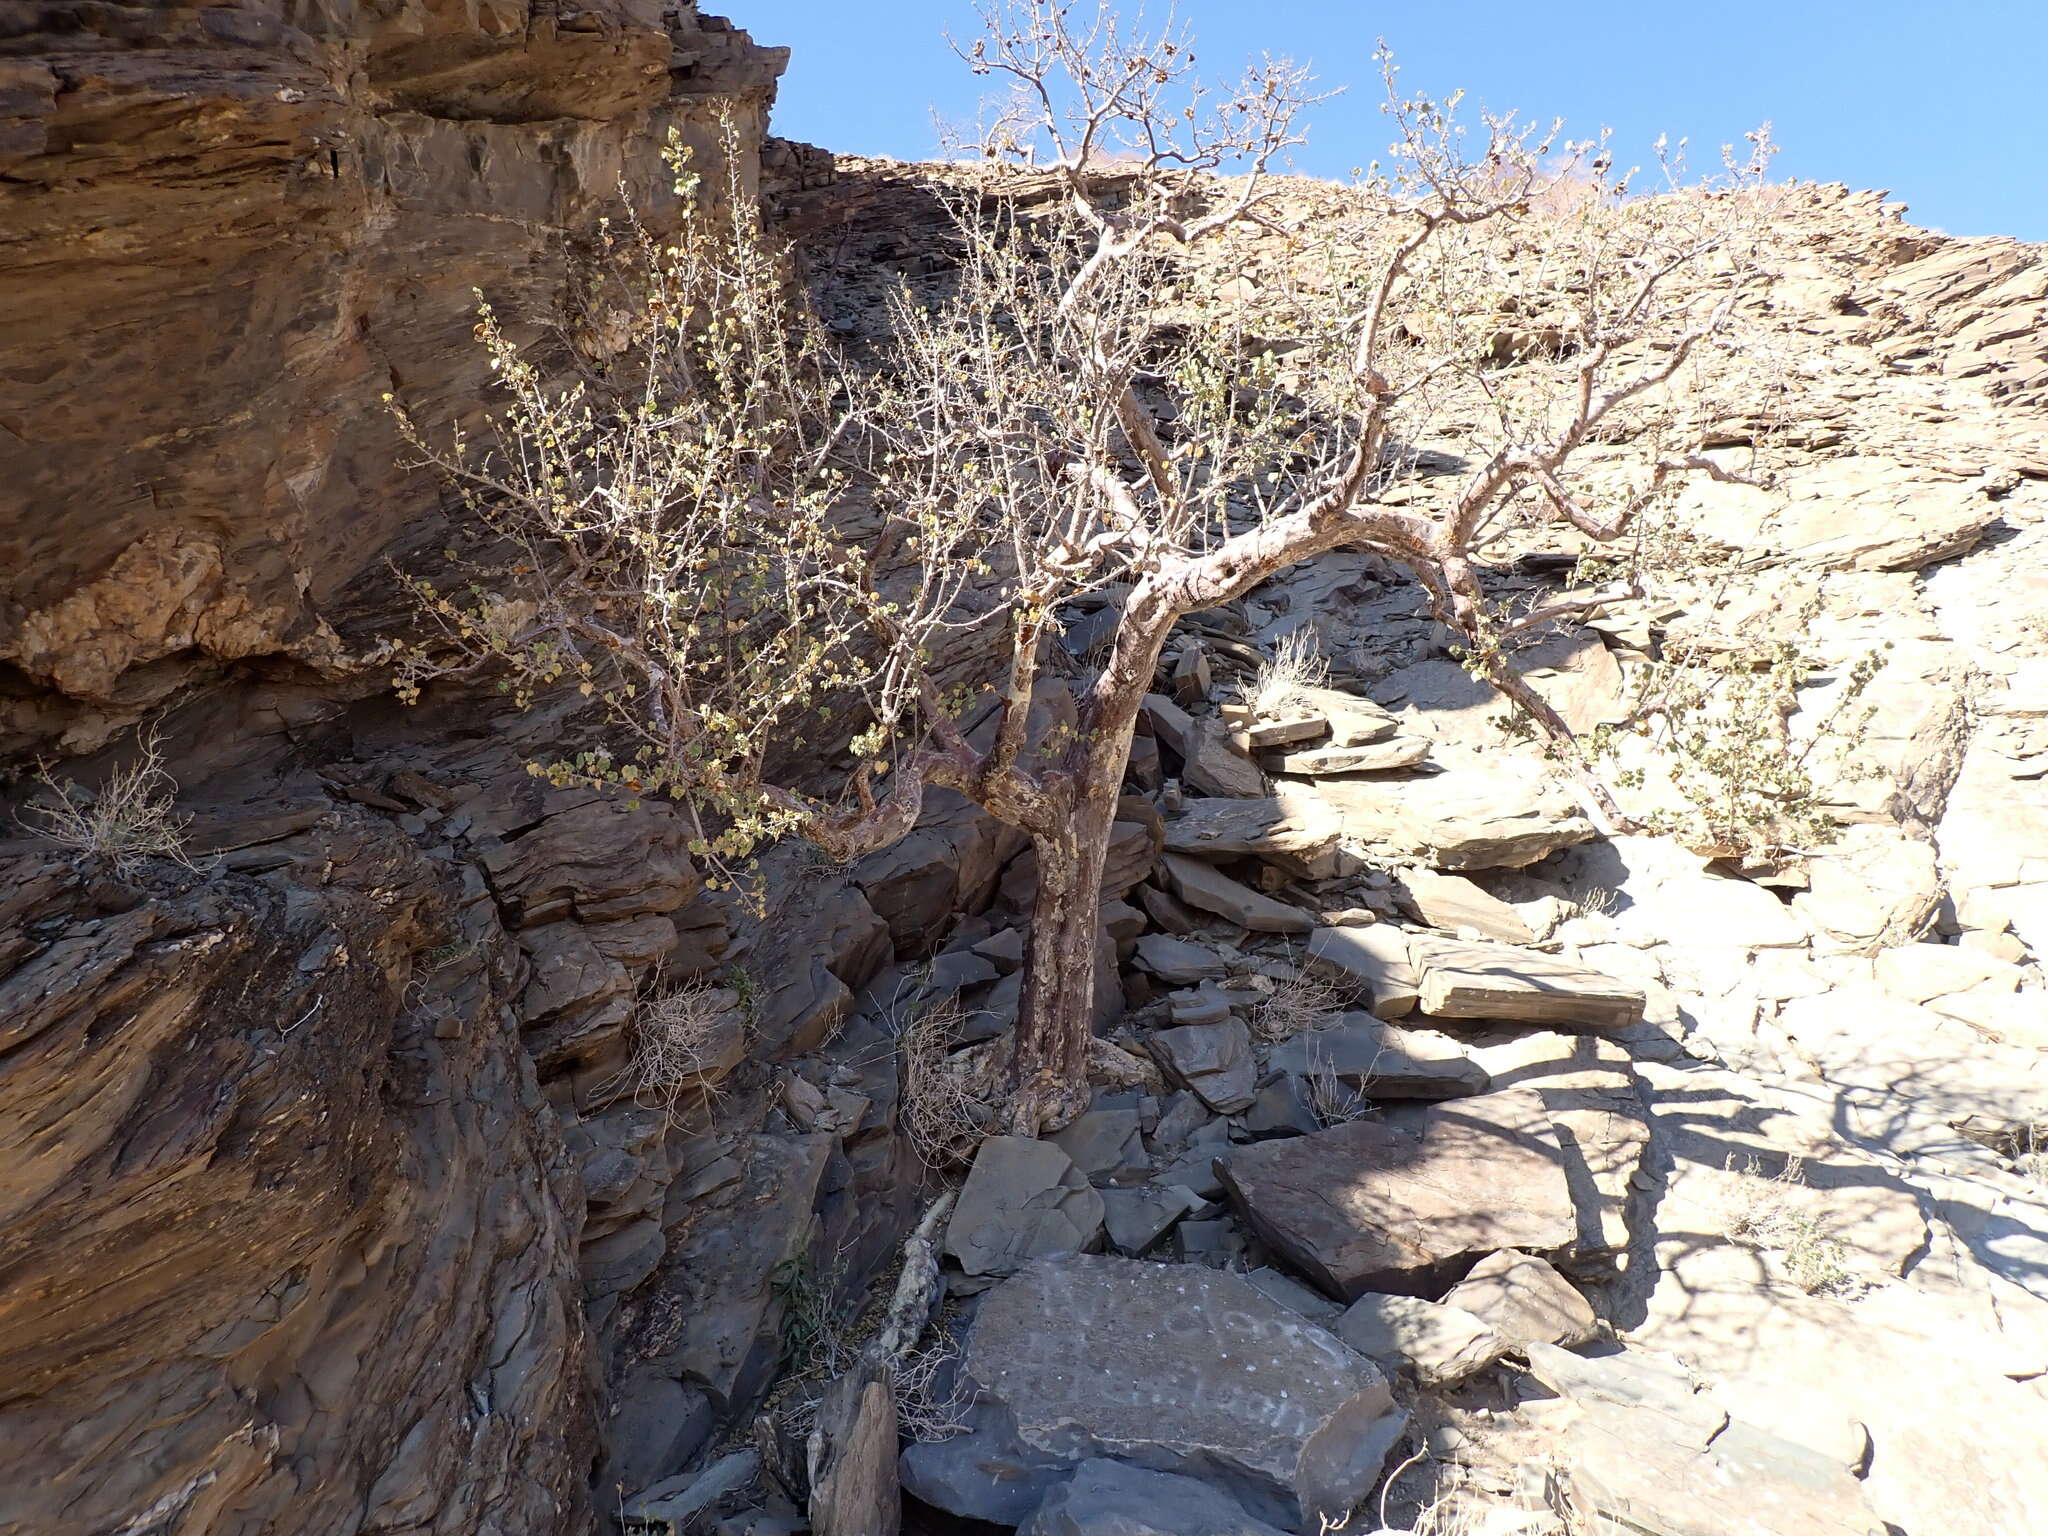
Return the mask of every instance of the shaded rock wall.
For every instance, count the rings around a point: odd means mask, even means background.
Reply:
[[[584,1306],[641,1280],[613,1239],[661,1218],[671,1159],[620,1073],[633,987],[657,961],[685,974],[715,962],[729,937],[667,823],[531,795],[518,750],[462,754],[488,727],[396,713],[349,678],[352,638],[385,629],[384,554],[438,527],[433,484],[399,466],[383,391],[440,424],[484,402],[471,289],[482,287],[516,324],[575,313],[574,246],[625,188],[659,218],[670,194],[659,148],[674,125],[718,186],[727,117],[751,188],[782,54],[685,5],[646,0],[281,0],[154,6],[50,0],[0,14],[0,754],[90,752],[159,710],[203,871],[159,865],[130,882],[0,825],[0,1533],[586,1530],[612,1371]],[[796,188],[830,174],[818,155],[779,145],[770,177]],[[399,759],[392,744],[427,734],[442,750]],[[764,1280],[763,1348],[777,1335]]]
[[[284,857],[228,859],[203,878],[166,876],[135,886],[44,855],[0,861],[0,1128],[0,1531],[557,1530],[577,1525],[594,1426],[583,1388],[584,1326],[573,1289],[576,1177],[505,1008],[511,978],[464,938],[491,923],[488,904],[372,815],[336,809],[305,830],[328,876],[287,881],[239,872]],[[417,957],[436,946],[472,957],[426,973]]]
[[[715,179],[727,111],[751,181],[782,50],[760,48],[724,22],[660,0],[256,0],[240,5],[150,6],[43,0],[0,17],[0,753],[52,738],[81,751],[216,663],[276,655],[328,670],[345,664],[332,624],[336,598],[419,510],[431,488],[396,464],[397,444],[378,399],[395,390],[430,423],[475,409],[485,372],[470,333],[476,287],[517,320],[570,313],[565,249],[628,189],[658,215],[671,195],[659,150],[676,126]]]

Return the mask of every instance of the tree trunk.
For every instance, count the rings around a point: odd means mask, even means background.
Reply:
[[[1008,1116],[1011,1133],[1030,1137],[1065,1125],[1088,1106],[1087,1066],[1093,1023],[1100,882],[1120,775],[1104,805],[1100,795],[1090,795],[1054,833],[1033,838],[1038,862],[1038,887],[1030,924],[1012,1061],[1012,1092]]]
[[[1067,811],[1033,839],[1039,866],[1039,885],[1032,916],[1013,1057],[1013,1097],[1008,1121],[1013,1134],[1032,1136],[1065,1125],[1086,1108],[1089,1097],[1088,1068],[1092,1042],[1101,879],[1137,717],[1175,614],[1171,607],[1149,605],[1140,616],[1128,608],[1107,666],[1081,703],[1075,739],[1051,780]]]

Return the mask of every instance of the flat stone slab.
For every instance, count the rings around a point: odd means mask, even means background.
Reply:
[[[1213,950],[1203,945],[1162,933],[1142,935],[1137,941],[1135,952],[1137,963],[1162,981],[1174,986],[1192,985],[1204,980],[1221,978],[1226,970],[1221,957]]]
[[[1418,869],[1402,876],[1400,883],[1424,922],[1432,927],[1454,934],[1465,928],[1475,929],[1481,936],[1510,944],[1529,944],[1535,937],[1518,911],[1465,877]]]
[[[1298,1035],[1273,1047],[1268,1067],[1312,1079],[1327,1073],[1371,1098],[1448,1099],[1486,1093],[1491,1081],[1486,1069],[1470,1057],[1458,1043],[1440,1032],[1406,1029],[1357,1012],[1341,1015],[1330,1028]]]
[[[948,1224],[944,1247],[969,1275],[1008,1274],[1037,1257],[1087,1248],[1099,1242],[1105,1213],[1102,1197],[1063,1149],[1049,1141],[999,1135],[981,1144]]]
[[[1180,814],[1166,820],[1165,851],[1210,859],[1254,855],[1313,880],[1332,879],[1338,872],[1339,817],[1322,801],[1298,793],[1252,799],[1190,799]]]
[[[1222,720],[1212,716],[1192,718],[1175,703],[1161,695],[1148,695],[1145,701],[1157,737],[1183,759],[1183,774],[1188,786],[1208,796],[1258,798],[1266,795],[1265,777],[1257,765],[1231,742],[1229,729]]]
[[[1161,873],[1170,891],[1188,906],[1223,917],[1228,921],[1254,932],[1305,933],[1316,927],[1314,918],[1301,908],[1276,900],[1233,879],[1199,859],[1169,852],[1161,859]]]
[[[1545,1260],[1508,1249],[1483,1259],[1443,1299],[1446,1305],[1458,1307],[1481,1319],[1512,1346],[1538,1343],[1556,1346],[1582,1345],[1598,1335],[1598,1322],[1590,1302]]]
[[[1463,1276],[1477,1258],[1510,1246],[1552,1257],[1574,1250],[1582,1232],[1567,1172],[1567,1162],[1543,1102],[1529,1090],[1511,1090],[1429,1106],[1411,1133],[1374,1120],[1358,1120],[1314,1135],[1234,1147],[1220,1163],[1220,1176],[1235,1206],[1269,1247],[1331,1295],[1351,1302],[1369,1291],[1436,1297]]]
[[[1385,740],[1352,746],[1326,745],[1263,753],[1260,761],[1272,772],[1314,778],[1397,771],[1417,766],[1429,757],[1433,744],[1429,738],[1392,736]]]
[[[1439,744],[1434,757],[1448,770],[1438,775],[1396,779],[1333,778],[1295,785],[1295,791],[1320,797],[1342,821],[1347,839],[1374,848],[1382,856],[1411,856],[1443,870],[1523,867],[1595,836],[1593,826],[1529,763],[1499,754],[1452,754]],[[1275,791],[1285,795],[1290,789],[1284,780]]]
[[[1641,1022],[1646,998],[1642,987],[1549,955],[1504,945],[1487,945],[1433,939],[1413,947],[1422,1010],[1433,1017],[1538,1024],[1564,1030],[1619,1030]]]
[[[1253,1101],[1259,1074],[1246,1024],[1234,1018],[1219,1023],[1188,1025],[1156,1031],[1145,1039],[1148,1049],[1174,1079],[1194,1092],[1208,1107],[1220,1113],[1234,1114],[1248,1107]]]
[[[1032,1455],[1072,1463],[1106,1457],[1198,1477],[1227,1490],[1250,1514],[1286,1529],[1315,1528],[1320,1514],[1339,1518],[1375,1486],[1406,1423],[1382,1372],[1326,1331],[1283,1308],[1236,1274],[1105,1257],[1076,1256],[1037,1262],[986,1295],[966,1343],[963,1372],[1013,1422],[1018,1440]]]
[[[1451,1386],[1494,1364],[1509,1346],[1485,1321],[1458,1307],[1409,1296],[1369,1293],[1359,1298],[1334,1325],[1341,1338],[1391,1372],[1409,1372],[1423,1387]]]
[[[1360,989],[1370,997],[1370,1012],[1382,1019],[1397,1019],[1413,1011],[1419,996],[1419,980],[1412,962],[1408,935],[1391,925],[1377,923],[1358,927],[1320,927],[1312,934],[1307,947],[1307,962],[1312,971]]]

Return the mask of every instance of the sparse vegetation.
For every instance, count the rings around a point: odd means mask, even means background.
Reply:
[[[956,1060],[951,1051],[963,1018],[958,999],[950,996],[918,1004],[902,1004],[897,1011],[897,1042],[902,1081],[899,1120],[912,1147],[925,1166],[936,1173],[955,1170],[969,1161],[997,1118],[994,1107],[978,1092],[971,1061]]]
[[[1815,1206],[1791,1193],[1805,1188],[1803,1160],[1789,1157],[1776,1176],[1764,1176],[1758,1158],[1732,1154],[1727,1167],[1739,1177],[1738,1192],[1729,1207],[1726,1229],[1729,1237],[1775,1254],[1782,1276],[1807,1294],[1842,1294],[1853,1289],[1855,1278],[1846,1248],[1829,1234]]]
[[[1275,1041],[1330,1026],[1352,1000],[1352,993],[1324,977],[1305,971],[1278,981],[1253,1007],[1250,1021],[1255,1032],[1263,1038]]]
[[[147,728],[138,734],[136,759],[114,770],[97,792],[54,777],[46,771],[39,775],[48,803],[23,811],[24,826],[66,848],[105,860],[121,877],[136,874],[149,860],[166,860],[191,869],[186,837],[191,820],[175,811],[178,784],[165,767],[159,732]]]

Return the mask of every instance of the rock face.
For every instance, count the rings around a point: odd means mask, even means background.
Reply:
[[[335,670],[348,652],[333,623],[344,591],[433,500],[431,483],[405,470],[380,395],[393,390],[437,430],[485,400],[486,362],[469,334],[477,287],[525,334],[564,314],[595,337],[605,320],[581,299],[566,250],[616,203],[621,178],[659,218],[674,204],[660,150],[674,127],[720,185],[720,104],[730,106],[744,181],[752,182],[772,87],[786,56],[689,7],[597,0],[571,11],[527,0],[454,7],[413,0],[112,10],[80,0],[54,0],[10,24],[0,65],[0,392],[8,400],[7,511],[0,514],[0,654],[49,694],[0,706],[0,753],[54,737],[88,748],[205,668],[268,655]]]
[[[1227,1488],[1251,1513],[1289,1530],[1323,1512],[1338,1517],[1375,1485],[1405,1422],[1380,1372],[1325,1331],[1293,1315],[1236,1275],[1111,1258],[1076,1257],[1035,1263],[988,1296],[975,1321],[962,1367],[988,1400],[1001,1407],[1023,1447],[1048,1467],[1041,1475],[1048,1486],[1064,1464],[1105,1456],[1158,1471],[1195,1474]],[[918,1451],[945,1452],[943,1446],[914,1448],[906,1457],[907,1485],[919,1492]]]
[[[181,891],[107,890],[54,859],[15,858],[0,866],[0,929],[17,937],[0,960],[0,1007],[7,1061],[0,1088],[0,1372],[11,1386],[0,1419],[0,1528],[53,1533],[125,1529],[149,1509],[155,1530],[432,1529],[447,1509],[507,1531],[549,1531],[584,1519],[583,1479],[595,1432],[582,1381],[587,1336],[575,1285],[577,1178],[509,1017],[507,979],[471,958],[416,976],[410,955],[489,921],[450,879],[380,819],[358,812],[326,834],[337,877],[317,895],[222,871]]]

